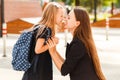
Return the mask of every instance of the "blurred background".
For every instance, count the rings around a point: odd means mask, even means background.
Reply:
[[[101,63],[103,71],[107,79],[108,80],[119,80],[120,70],[120,42],[119,44],[120,38],[120,0],[0,0],[0,80],[21,80],[23,73],[24,72],[15,71],[13,70],[11,65],[12,55],[12,50],[13,46],[20,35],[20,32],[25,29],[32,27],[33,25],[38,23],[40,20],[42,13],[43,10],[47,4],[47,3],[52,2],[57,2],[66,7],[67,12],[68,11],[72,9],[72,7],[77,6],[83,7],[83,8],[87,9],[90,19],[93,36],[97,49],[98,53]],[[70,33],[61,29],[57,35],[60,39],[60,42],[57,47],[59,52],[60,52],[63,57],[65,56],[65,45],[66,43],[71,41],[71,37]],[[63,77],[60,74],[60,73],[54,65],[54,80],[69,80],[69,76]]]
[[[0,12],[1,10],[0,17],[1,17],[0,20],[0,36],[2,36],[2,23],[4,23],[4,21],[7,25],[7,32],[10,33],[19,33],[19,31],[23,30],[23,29],[31,27],[31,26],[39,21],[42,13],[42,11],[47,3],[53,1],[58,2],[64,6],[69,10],[73,7],[76,6],[78,6],[86,8],[89,13],[90,18],[92,27],[105,27],[106,25],[106,18],[111,17],[117,18],[120,17],[120,0],[1,0],[0,7]],[[111,19],[110,22],[110,27],[119,27],[120,25],[116,25],[118,21],[119,24],[119,20],[115,20]]]

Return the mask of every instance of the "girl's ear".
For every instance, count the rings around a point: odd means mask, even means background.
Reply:
[[[80,21],[76,21],[76,26],[79,26],[80,25]]]

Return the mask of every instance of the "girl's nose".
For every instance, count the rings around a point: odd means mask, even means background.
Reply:
[[[62,20],[62,24],[66,25],[67,24],[67,20],[63,19],[65,20]]]

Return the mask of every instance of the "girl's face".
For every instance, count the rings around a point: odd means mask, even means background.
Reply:
[[[56,15],[56,24],[61,27],[62,26],[62,22],[64,17],[64,10],[62,9],[58,9],[58,11]]]
[[[76,21],[75,15],[73,9],[71,12],[70,10],[70,14],[69,12],[67,22],[65,28],[69,30],[71,32],[73,32],[75,29],[80,23],[79,21]]]

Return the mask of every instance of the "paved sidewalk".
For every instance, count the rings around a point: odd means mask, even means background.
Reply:
[[[6,43],[6,56],[8,57],[3,57],[3,42],[2,44],[3,40],[4,39],[0,38],[0,80],[21,80],[22,78],[22,76],[24,72],[20,71],[16,71],[12,69],[11,61],[12,59],[12,54],[11,56],[13,45],[14,45],[16,41],[19,36],[20,35],[16,35],[8,34],[7,40]],[[66,77],[62,76],[61,75],[60,73],[55,66],[54,64],[53,66],[54,80],[69,80],[69,78],[67,75]],[[65,47],[63,41],[64,43],[63,39],[63,37],[64,39],[63,34],[61,34],[59,35],[62,40],[61,39],[59,46],[61,47],[58,47],[58,51],[60,49],[61,50],[62,48],[62,51],[59,51],[64,54],[61,56],[65,57],[64,56]]]
[[[119,43],[120,39],[120,29],[110,29],[109,32],[108,40],[106,40],[105,29],[103,28],[94,28],[92,29],[93,31],[93,35],[95,42],[97,48],[98,54],[100,58],[101,63],[103,71],[107,79],[108,80],[119,80],[120,70],[120,41]],[[12,69],[11,62],[11,54],[13,46],[15,43],[19,35],[16,35],[8,34],[7,40],[6,43],[7,43],[6,48],[6,53],[7,57],[2,57],[3,55],[3,40],[4,39],[0,38],[0,80],[21,80],[23,73],[24,72],[15,71]],[[58,50],[64,58],[65,54],[65,42],[64,40],[65,38],[63,33],[60,33],[56,35],[60,38],[60,39],[59,43],[57,47]],[[69,76],[64,77],[60,75],[60,73],[54,65],[54,80],[69,80]],[[71,36],[70,34],[66,35],[68,36],[68,42],[72,41],[71,40]]]

